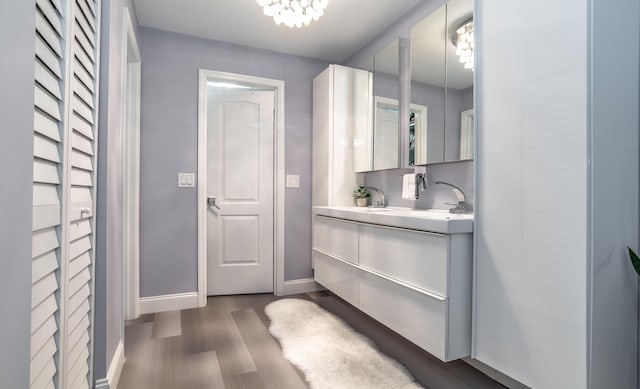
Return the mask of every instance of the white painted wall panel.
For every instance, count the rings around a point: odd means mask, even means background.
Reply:
[[[587,3],[575,0],[560,3],[549,0],[524,2],[496,1],[477,1],[477,38],[481,61],[477,69],[479,109],[478,114],[476,233],[477,248],[475,327],[475,358],[532,387],[551,388],[584,388],[587,382],[587,324],[585,320],[587,313],[587,191]]]

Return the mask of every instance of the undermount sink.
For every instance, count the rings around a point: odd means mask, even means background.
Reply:
[[[338,206],[313,206],[313,214],[339,218],[359,222],[369,223],[441,233],[449,234],[452,233],[471,233],[473,230],[473,223],[474,217],[472,213],[457,214],[451,213],[447,210],[433,209],[417,209],[397,207],[386,207],[382,208],[372,207]]]

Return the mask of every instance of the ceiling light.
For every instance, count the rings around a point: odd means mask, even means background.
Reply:
[[[258,5],[263,6],[264,14],[268,16],[272,16],[276,24],[279,25],[283,23],[289,27],[300,27],[308,25],[313,20],[317,21],[324,13],[324,11],[328,4],[328,0],[257,0]]]
[[[456,55],[458,55],[460,62],[464,64],[464,68],[474,70],[474,24],[472,19],[469,19],[460,26],[452,36],[452,41],[456,49]]]

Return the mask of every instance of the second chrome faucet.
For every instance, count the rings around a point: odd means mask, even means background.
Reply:
[[[455,205],[451,208],[449,210],[450,213],[462,213],[466,212],[466,199],[464,193],[461,188],[455,185],[445,182],[440,181],[436,181],[435,184],[440,184],[445,185],[451,187],[451,189],[456,196],[458,202],[457,204],[445,203],[448,205]]]

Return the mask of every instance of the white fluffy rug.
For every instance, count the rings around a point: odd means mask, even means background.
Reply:
[[[354,389],[358,388],[375,389],[386,389],[399,388],[406,389],[421,388],[401,365],[378,351],[370,340],[356,332],[340,319],[309,301],[297,299],[282,299],[266,305],[265,312],[271,320],[269,330],[281,343],[285,358],[300,368],[304,373],[312,389]]]

